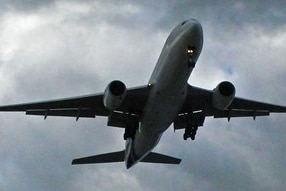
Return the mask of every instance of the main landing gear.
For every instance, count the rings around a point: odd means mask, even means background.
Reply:
[[[198,126],[193,126],[185,128],[185,132],[183,136],[183,139],[186,140],[189,138],[192,138],[190,139],[195,140],[195,136],[197,132],[198,128]]]
[[[139,126],[139,121],[138,116],[130,114],[124,113],[115,112],[111,112],[109,116],[108,117],[108,121],[107,125],[110,126],[116,127],[120,127],[125,129],[124,135],[123,136],[124,140],[127,140],[129,138],[130,138],[134,139],[136,132]]]
[[[130,123],[125,127],[125,131],[123,136],[124,140],[127,140],[129,138],[134,139],[136,132],[136,131],[138,128],[135,123]]]
[[[197,133],[198,127],[203,126],[204,120],[205,120],[205,116],[203,112],[201,110],[200,112],[188,113],[180,115],[174,122],[174,130],[183,129],[185,130],[183,137],[184,140],[186,140],[189,138],[191,138],[191,140],[195,140],[195,137]]]

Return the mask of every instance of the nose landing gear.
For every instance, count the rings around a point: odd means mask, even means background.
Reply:
[[[190,58],[187,62],[188,68],[192,68],[190,67],[194,68],[196,64],[196,62],[191,59]]]

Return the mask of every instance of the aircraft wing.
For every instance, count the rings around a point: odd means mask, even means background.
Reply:
[[[0,111],[22,112],[26,112],[27,115],[41,115],[46,117],[49,116],[53,116],[76,117],[76,118],[83,117],[93,118],[96,116],[108,116],[110,112],[103,104],[103,99],[104,93],[88,95],[85,96],[69,98],[54,100],[38,102],[30,103],[18,104],[12,105],[0,106]],[[126,95],[118,111],[131,113],[136,114],[141,114],[149,93],[149,87],[145,86],[132,88],[127,90]]]
[[[227,118],[229,119],[233,117],[250,117],[263,116],[267,116],[271,113],[279,113],[286,112],[286,107],[272,104],[255,101],[237,97],[235,97],[230,105],[227,109],[223,110],[219,110],[213,107],[212,101],[213,91],[208,90],[192,86],[188,86],[188,93],[187,98],[183,107],[180,113],[182,114],[186,113],[190,113],[199,111],[203,111],[204,116],[212,116],[215,118]]]

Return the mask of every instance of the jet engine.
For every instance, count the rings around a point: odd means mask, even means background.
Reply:
[[[214,90],[212,100],[213,105],[216,109],[223,110],[227,108],[232,102],[234,98],[235,94],[235,88],[233,84],[227,81],[222,81],[224,82],[219,83]]]
[[[103,98],[103,102],[104,106],[110,110],[114,110],[116,109],[120,106],[122,102],[125,97],[126,93],[126,87],[124,83],[120,81],[116,80],[111,82],[110,82],[106,88],[104,94]]]

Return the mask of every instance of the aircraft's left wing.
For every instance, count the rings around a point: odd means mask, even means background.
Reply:
[[[229,119],[233,117],[251,117],[255,118],[257,116],[266,116],[272,113],[282,113],[286,112],[286,107],[272,104],[255,101],[237,97],[235,97],[230,105],[227,109],[223,110],[219,110],[213,107],[212,101],[213,91],[208,90],[192,86],[188,86],[188,93],[187,98],[183,107],[180,113],[182,114],[187,113],[191,113],[199,111],[202,111],[205,117],[209,116],[213,116],[215,118],[227,118]]]
[[[77,97],[46,101],[30,103],[10,105],[4,106],[0,106],[0,111],[13,111],[11,112],[19,111],[26,112],[27,115],[41,115],[46,117],[49,116],[55,116],[76,117],[77,119],[81,117],[86,117],[91,118],[97,116],[108,116],[110,112],[103,104],[103,93],[99,93],[101,94],[96,94]],[[148,96],[149,89],[146,85],[141,87],[132,88],[127,90],[126,95],[121,105],[118,109],[118,111],[131,113],[140,115],[142,111]]]

